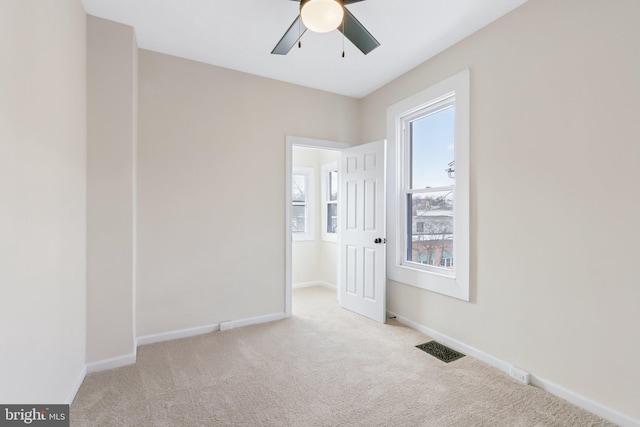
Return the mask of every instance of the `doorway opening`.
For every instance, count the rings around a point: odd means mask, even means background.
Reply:
[[[330,141],[288,136],[286,142],[286,228],[286,268],[285,311],[288,318],[292,313],[292,297],[293,289],[314,286],[322,286],[333,290],[337,296],[338,236],[337,218],[338,202],[338,163],[340,150],[347,148],[348,144]]]

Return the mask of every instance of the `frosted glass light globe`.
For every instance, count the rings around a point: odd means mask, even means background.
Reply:
[[[337,28],[343,20],[344,14],[343,6],[335,0],[311,0],[303,2],[300,13],[303,23],[309,30],[320,33],[325,33],[333,30]]]

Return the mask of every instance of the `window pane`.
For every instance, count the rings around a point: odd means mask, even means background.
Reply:
[[[450,107],[411,122],[411,171],[410,175],[411,181],[410,188],[415,189],[449,186],[453,184],[454,170],[454,131],[455,107]]]
[[[453,270],[453,190],[412,194],[408,194],[407,199],[408,207],[411,217],[411,222],[408,226],[407,253],[407,260],[415,262]]]
[[[305,175],[301,174],[293,174],[292,179],[292,200],[295,202],[305,202],[306,190],[305,186],[306,180]]]
[[[306,207],[305,205],[292,205],[292,216],[291,214],[292,222],[292,233],[304,233],[306,230],[306,223],[305,219]]]
[[[327,203],[327,233],[337,233],[337,203]]]
[[[338,174],[337,176],[337,171],[332,171],[330,172],[329,173],[329,200],[333,201],[337,200],[337,195],[338,187],[337,180]]]

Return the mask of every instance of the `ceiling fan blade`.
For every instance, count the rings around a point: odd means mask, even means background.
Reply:
[[[358,20],[350,13],[348,9],[344,8],[344,26],[339,26],[338,28],[345,36],[348,39],[366,55],[379,46],[381,45]]]
[[[307,30],[306,26],[302,23],[301,16],[299,15],[294,21],[274,48],[270,54],[286,55],[306,31]]]

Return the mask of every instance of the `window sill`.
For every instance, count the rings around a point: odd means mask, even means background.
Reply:
[[[294,242],[301,241],[313,241],[316,239],[312,235],[305,233],[304,234],[292,233],[292,239]]]
[[[406,264],[402,264],[397,267],[407,269],[417,273],[421,273],[432,274],[438,276],[455,280],[456,275],[454,271],[438,268],[434,266],[426,266],[422,269],[419,264],[417,265],[412,265],[412,263],[408,263]]]
[[[388,270],[388,278],[394,281],[426,290],[439,293],[448,296],[466,301],[469,301],[468,280],[466,282],[458,274],[458,277],[441,273],[422,270],[402,265],[393,265]]]

